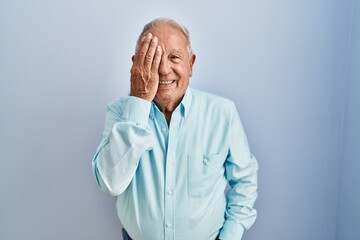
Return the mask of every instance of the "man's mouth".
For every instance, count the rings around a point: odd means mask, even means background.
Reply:
[[[173,83],[174,82],[176,81],[174,80],[170,80],[168,81],[159,81],[159,84],[164,85],[169,85]]]

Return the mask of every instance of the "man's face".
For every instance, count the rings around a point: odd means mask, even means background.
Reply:
[[[161,46],[163,53],[159,68],[159,85],[154,101],[161,106],[177,106],[180,102],[189,84],[189,79],[192,75],[192,67],[195,60],[195,55],[189,56],[186,38],[181,32],[167,25],[160,25],[149,31],[150,32],[159,39],[159,45]]]

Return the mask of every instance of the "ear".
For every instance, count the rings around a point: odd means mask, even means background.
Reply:
[[[192,76],[193,66],[195,62],[196,58],[196,55],[195,54],[191,54],[193,55],[189,58],[190,70],[190,78]]]
[[[135,56],[134,54],[131,59],[132,61],[133,62],[134,62]]]

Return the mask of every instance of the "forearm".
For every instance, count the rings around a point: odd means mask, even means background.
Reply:
[[[114,196],[121,194],[127,187],[130,183],[136,171],[140,159],[143,153],[151,147],[151,133],[147,126],[150,107],[151,103],[131,96],[119,117],[114,117],[112,113],[107,114],[106,124],[104,132],[104,138],[93,160],[93,168],[95,177],[100,188],[105,192]]]

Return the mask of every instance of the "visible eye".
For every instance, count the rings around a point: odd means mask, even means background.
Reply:
[[[170,55],[169,57],[171,61],[175,62],[179,62],[181,59],[182,58],[178,55]]]

